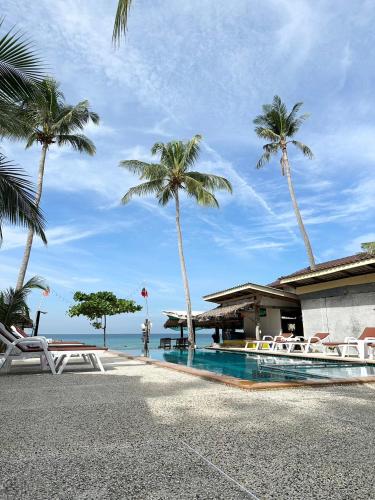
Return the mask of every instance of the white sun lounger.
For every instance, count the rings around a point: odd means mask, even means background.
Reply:
[[[12,333],[9,332],[1,322],[0,325],[0,339],[6,346],[6,350],[2,358],[2,364],[0,370],[8,371],[13,360],[36,358],[39,357],[42,368],[48,366],[53,374],[61,374],[71,357],[76,355],[87,356],[94,368],[99,370],[104,373],[105,372],[99,356],[108,349],[90,346],[80,345],[69,346],[63,345],[49,345],[45,337],[40,336],[36,336],[31,339],[25,338],[15,339]]]
[[[273,337],[267,335],[263,336],[262,340],[251,340],[247,341],[245,345],[245,349],[255,350],[253,351],[266,350],[271,351],[275,350],[276,344],[282,344],[284,345],[287,340],[293,337],[293,333],[284,333]],[[255,349],[248,346],[250,345],[255,345]]]

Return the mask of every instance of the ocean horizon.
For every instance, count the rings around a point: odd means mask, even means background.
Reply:
[[[143,345],[142,336],[140,333],[129,333],[125,334],[115,333],[106,334],[107,347],[114,350],[126,351],[131,350],[142,349]],[[85,343],[89,342],[98,346],[102,346],[104,342],[103,334],[95,333],[85,333],[81,334],[68,333],[64,334],[44,335],[48,338],[59,340],[65,340],[70,341],[74,340],[81,341]],[[161,333],[163,334],[152,333],[150,336],[149,349],[155,349],[159,347],[160,339],[165,337],[175,339],[180,337],[179,332],[175,332],[171,333]],[[204,347],[211,344],[212,340],[212,334],[202,333],[196,333],[196,342],[198,347]]]

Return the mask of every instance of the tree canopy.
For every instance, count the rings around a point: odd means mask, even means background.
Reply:
[[[124,313],[134,313],[142,310],[141,306],[137,304],[132,300],[117,298],[113,292],[106,291],[102,291],[91,293],[85,293],[78,291],[73,296],[74,301],[78,303],[73,305],[68,310],[69,317],[85,316],[90,322],[94,328],[106,330],[106,317]]]
[[[120,166],[135,174],[139,175],[140,180],[146,181],[134,187],[130,188],[122,199],[122,203],[126,204],[135,196],[155,196],[161,205],[166,205],[170,200],[175,199],[179,190],[185,192],[187,196],[196,200],[199,205],[213,207],[219,207],[218,201],[214,195],[215,190],[225,190],[231,193],[232,189],[231,183],[224,177],[192,170],[199,156],[201,136],[196,134],[192,139],[186,142],[180,141],[172,141],[168,143],[155,143],[151,150],[152,155],[160,155],[160,163],[147,163],[136,160],[126,160],[120,162]]]
[[[296,135],[304,121],[308,118],[309,114],[298,115],[299,111],[303,104],[302,102],[297,102],[289,113],[286,106],[283,102],[280,97],[276,95],[273,100],[272,104],[266,104],[262,106],[263,113],[257,116],[252,122],[256,125],[255,132],[259,138],[272,141],[263,146],[263,154],[257,164],[257,168],[263,167],[275,155],[284,148],[287,144],[291,143],[307,157],[312,160],[313,154],[309,147],[301,142],[292,138]],[[283,166],[283,176],[285,174]]]
[[[375,255],[375,242],[365,242],[367,243],[362,243],[361,246],[362,250],[369,253],[373,255]]]

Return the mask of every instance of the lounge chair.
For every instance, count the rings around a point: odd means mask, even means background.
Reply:
[[[302,352],[309,353],[310,348],[315,347],[315,348],[320,347],[324,348],[323,340],[327,339],[329,337],[329,333],[316,333],[307,340],[308,341],[303,341],[289,342],[287,346],[288,353],[293,352],[296,346],[300,347]]]
[[[322,342],[325,349],[325,353],[329,355],[329,350],[336,350],[340,356],[344,357],[350,354],[350,349],[355,349],[360,359],[364,359],[366,358],[368,347],[375,342],[375,327],[366,327],[358,339],[354,337],[346,337],[342,343],[342,341],[328,342]]]
[[[262,340],[250,340],[245,343],[245,349],[249,349],[257,351],[260,350],[267,350],[272,351],[277,344],[284,344],[289,339],[293,337],[293,334],[288,332],[289,333],[283,333],[274,337],[267,335],[263,336]],[[248,346],[250,345],[255,345],[255,349]]]
[[[3,357],[0,370],[8,371],[13,360],[39,358],[42,368],[48,366],[53,374],[61,374],[70,358],[75,355],[87,356],[94,368],[104,372],[104,369],[100,360],[99,354],[104,352],[108,349],[81,345],[72,346],[60,345],[49,345],[45,337],[37,336],[33,337],[32,341],[28,338],[20,338],[15,340],[13,334],[8,331],[2,323],[0,323],[0,341],[6,345],[6,350]]]
[[[48,345],[51,346],[71,346],[84,345],[88,347],[97,347],[92,344],[86,344],[82,342],[78,341],[66,341],[50,339],[47,339]],[[24,330],[17,326],[12,325],[8,332],[12,334],[15,339],[25,338],[29,340],[30,344],[33,342],[34,337],[27,334]]]

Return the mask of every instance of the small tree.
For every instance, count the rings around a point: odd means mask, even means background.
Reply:
[[[78,291],[73,296],[74,301],[78,303],[71,306],[68,311],[69,317],[84,316],[89,320],[94,328],[103,330],[104,340],[104,346],[106,346],[106,338],[107,316],[112,316],[124,313],[132,313],[141,311],[142,307],[137,304],[132,300],[120,299],[115,296],[112,292],[102,291],[88,294]]]

